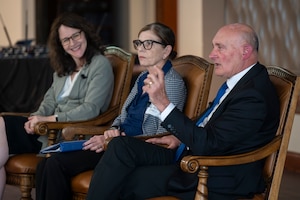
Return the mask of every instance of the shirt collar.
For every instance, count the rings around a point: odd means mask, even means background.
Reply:
[[[240,72],[231,77],[232,78],[227,79],[227,85],[230,90],[234,87],[241,78],[253,67],[256,63],[254,64]]]

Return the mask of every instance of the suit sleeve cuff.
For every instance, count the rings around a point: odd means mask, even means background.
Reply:
[[[160,117],[161,121],[164,121],[166,118],[175,107],[176,106],[172,103],[170,103],[163,111],[162,113],[161,111]]]

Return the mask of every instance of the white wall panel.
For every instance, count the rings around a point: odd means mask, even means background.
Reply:
[[[35,17],[34,0],[0,0],[0,11],[10,37],[12,44],[16,44],[16,41],[25,39],[25,27],[26,9],[28,9],[28,38],[35,38]],[[1,23],[0,30],[0,46],[8,46],[9,44]]]

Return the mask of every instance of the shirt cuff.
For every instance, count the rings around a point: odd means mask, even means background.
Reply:
[[[176,106],[172,103],[170,103],[163,111],[162,113],[161,111],[160,117],[161,121],[164,121],[165,119],[175,107]]]

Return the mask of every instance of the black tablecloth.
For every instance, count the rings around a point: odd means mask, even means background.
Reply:
[[[42,100],[44,95],[50,86],[52,82],[53,69],[50,66],[49,59],[45,57],[40,58],[8,58],[0,59],[0,112],[32,112],[36,110]]]

